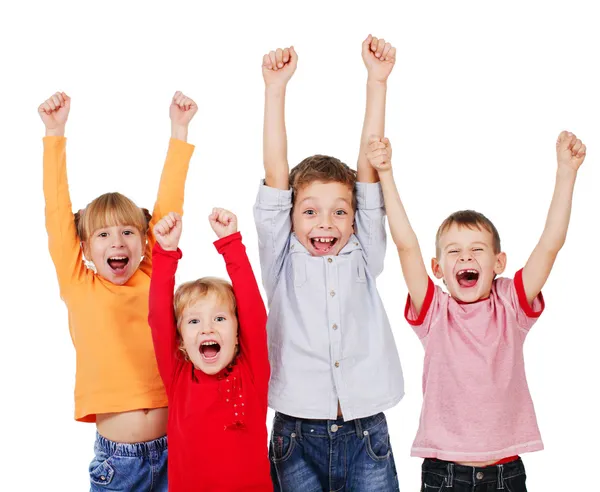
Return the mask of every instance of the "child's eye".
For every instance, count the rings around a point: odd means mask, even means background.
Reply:
[[[215,321],[220,322],[225,321],[226,319],[225,317],[221,316],[217,316],[216,318],[215,316]]]
[[[347,212],[344,210],[337,210],[336,212],[335,210],[335,215],[341,216],[343,215],[347,215]]]
[[[106,232],[102,232],[98,234],[98,237],[108,237],[108,233]]]
[[[455,249],[451,250],[447,253],[452,254],[457,254],[459,251]]]
[[[130,230],[127,230],[122,233],[125,235],[131,235],[135,234],[134,231]]]
[[[303,212],[303,213],[307,215],[314,215],[317,213],[313,210],[310,209]]]
[[[483,248],[474,248],[473,251],[483,251]]]
[[[197,324],[201,322],[197,319],[190,319],[188,322],[188,324]]]

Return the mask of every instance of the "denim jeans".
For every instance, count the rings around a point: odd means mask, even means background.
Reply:
[[[493,465],[485,467],[478,467],[466,466],[435,459],[425,459],[422,466],[422,483],[421,492],[490,492],[494,491],[515,492],[526,492],[526,478],[525,469],[522,461],[520,457],[516,460],[502,465]]]
[[[383,412],[370,417],[345,422],[342,418],[335,420],[311,420],[295,418],[276,412],[269,448],[269,455],[271,463],[271,473],[275,492],[395,492],[399,490],[397,474],[388,433],[387,423]]]
[[[167,459],[168,453],[166,436],[152,441],[130,444],[118,443],[108,440],[97,433],[94,449],[95,455],[89,467],[91,485],[90,492],[106,491],[167,492],[168,488],[167,475]]]

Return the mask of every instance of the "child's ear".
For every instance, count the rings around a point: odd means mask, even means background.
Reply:
[[[437,258],[432,258],[431,263],[432,272],[436,278],[441,279],[443,278],[443,272]]]
[[[80,244],[84,257],[85,255],[86,260],[91,261],[91,252],[89,248],[89,243],[86,241],[81,241]]]
[[[502,252],[497,255],[495,266],[494,269],[494,274],[499,275],[503,273],[506,267],[507,260],[506,253]]]

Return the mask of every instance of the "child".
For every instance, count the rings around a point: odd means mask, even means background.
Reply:
[[[495,278],[505,270],[506,256],[501,250],[499,234],[493,224],[484,215],[471,211],[455,212],[443,222],[436,235],[436,257],[431,262],[435,277],[444,281],[449,293],[445,293],[428,277],[416,236],[410,225],[397,191],[391,169],[391,148],[388,139],[370,139],[369,162],[378,170],[393,239],[397,247],[409,294],[405,314],[425,348],[423,387],[424,397],[419,429],[410,454],[424,458],[421,490],[488,491],[495,490],[526,491],[524,466],[518,454],[543,449],[524,369],[523,346],[526,335],[544,309],[544,300],[541,291],[566,236],[576,175],[585,157],[586,147],[572,133],[562,132],[557,141],[558,166],[555,189],[543,235],[524,268],[518,271],[513,279]]]
[[[237,226],[236,215],[222,209],[214,209],[208,220],[219,239],[214,243],[219,253],[223,255],[232,285],[223,280],[207,277],[181,285],[173,296],[175,272],[182,254],[178,247],[182,228],[180,216],[171,212],[154,227],[157,243],[154,247],[155,264],[150,287],[150,322],[159,369],[169,397],[169,417],[168,436],[170,443],[169,474],[170,491],[236,492],[240,491],[273,492],[269,471],[266,422],[269,369],[266,336],[266,311]]]
[[[91,490],[167,491],[166,459],[167,397],[157,369],[148,322],[148,296],[152,266],[151,250],[155,240],[149,229],[168,210],[182,211],[185,180],[194,147],[186,143],[189,122],[197,111],[196,103],[178,91],[173,98],[170,109],[172,136],[161,180],[153,216],[119,193],[107,193],[95,199],[74,217],[68,189],[64,132],[72,100],[64,93],[56,93],[39,107],[39,113],[46,127],[44,142],[44,180],[45,210],[50,253],[56,269],[61,297],[67,306],[71,336],[76,352],[75,419],[81,422],[95,422],[97,429],[95,456],[90,465]],[[85,267],[85,260],[92,263],[92,270]]]
[[[370,35],[363,43],[362,54],[368,73],[366,110],[357,172],[333,157],[318,155],[306,158],[290,172],[288,168],[284,108],[286,86],[297,66],[297,56],[293,47],[264,55],[263,74],[265,83],[264,162],[266,179],[260,187],[255,207],[263,281],[269,301],[270,311],[267,327],[272,374],[269,391],[269,405],[276,410],[270,446],[271,472],[276,491],[390,491],[398,489],[397,476],[384,411],[396,405],[403,396],[403,382],[400,362],[389,323],[374,281],[382,271],[386,244],[383,201],[376,173],[367,162],[368,136],[375,130],[384,128],[387,79],[395,63],[395,47]]]

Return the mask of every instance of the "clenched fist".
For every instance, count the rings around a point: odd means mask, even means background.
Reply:
[[[367,154],[367,158],[371,166],[377,170],[379,174],[391,171],[391,157],[392,153],[391,144],[388,138],[382,138],[375,136],[371,136],[369,140],[369,146]]]
[[[171,212],[165,216],[155,225],[153,230],[156,240],[163,250],[168,251],[177,251],[178,246],[182,231],[182,223],[181,216],[175,212]]]
[[[210,224],[213,230],[219,238],[222,238],[228,236],[237,232],[237,219],[236,215],[229,211],[222,208],[213,208],[212,212],[209,217]]]

